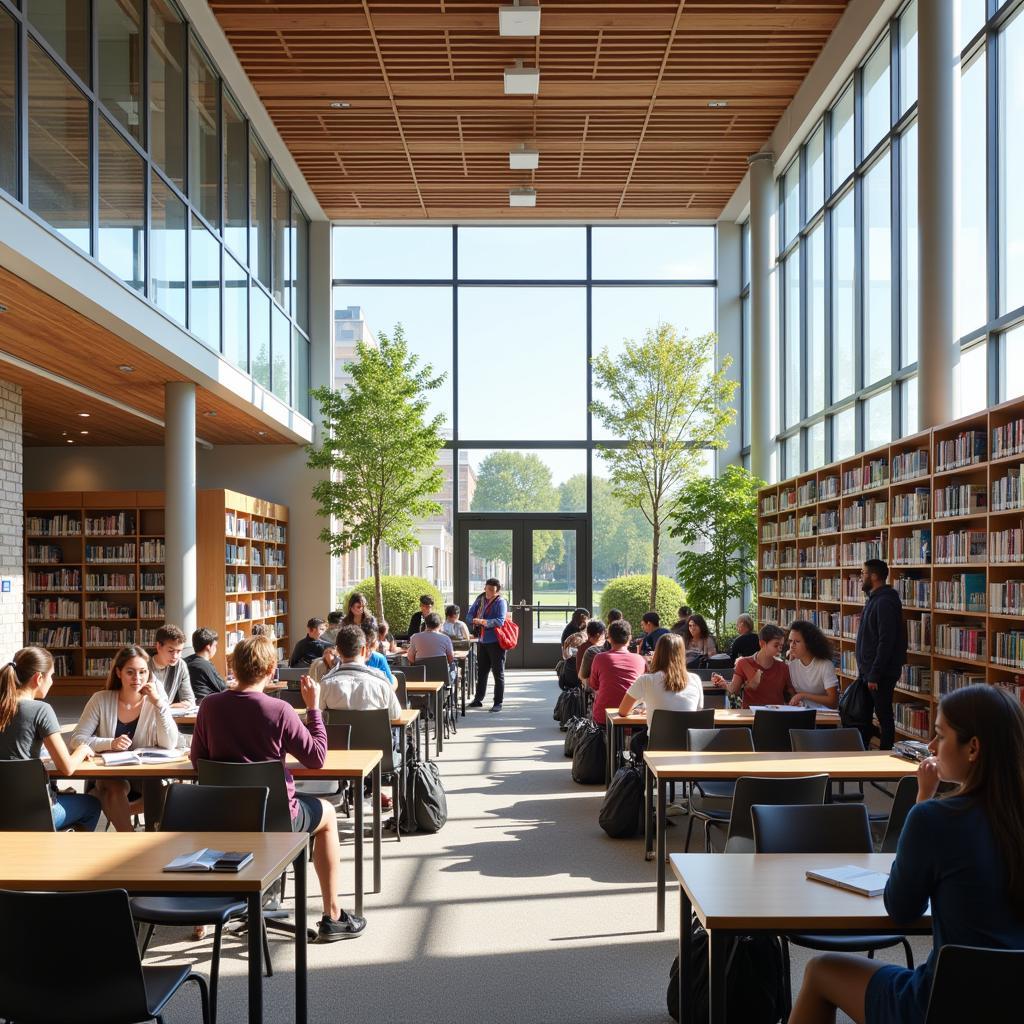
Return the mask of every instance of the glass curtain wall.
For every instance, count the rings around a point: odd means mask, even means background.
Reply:
[[[381,334],[392,335],[400,326],[411,351],[446,379],[430,396],[430,413],[442,415],[448,445],[443,457],[442,515],[420,525],[421,547],[414,554],[385,553],[390,569],[428,577],[447,595],[451,590],[456,513],[591,513],[594,593],[610,578],[630,572],[650,572],[651,531],[644,519],[615,498],[596,443],[616,445],[587,410],[596,393],[588,359],[604,349],[621,352],[624,338],[640,340],[645,330],[665,321],[693,336],[715,331],[716,268],[714,227],[665,225],[648,227],[473,227],[336,226],[333,235],[335,386],[342,387],[358,341],[376,345]],[[338,562],[335,585],[340,595],[369,574],[365,556],[357,552]],[[543,573],[555,583],[568,557],[557,531],[547,531]],[[500,560],[501,550],[471,552],[471,575]],[[676,553],[663,544],[663,571],[674,574]]]
[[[174,0],[50,0],[28,4],[0,0],[0,193],[30,210],[39,220],[300,413],[309,412],[308,220]]]

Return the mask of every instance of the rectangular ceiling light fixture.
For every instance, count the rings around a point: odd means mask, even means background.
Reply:
[[[541,7],[535,3],[523,4],[518,0],[514,0],[514,5],[499,7],[499,28],[501,36],[534,37],[540,34]]]
[[[509,190],[509,205],[511,208],[524,207],[536,207],[536,191],[531,188],[517,188]]]
[[[515,67],[504,68],[504,94],[509,95],[535,95],[539,93],[540,79],[539,69],[522,67],[522,61],[517,61]]]
[[[539,153],[537,150],[528,148],[523,143],[519,148],[509,152],[509,167],[513,170],[536,170],[539,166]]]

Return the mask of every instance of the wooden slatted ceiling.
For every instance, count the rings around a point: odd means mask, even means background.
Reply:
[[[847,0],[620,0],[543,0],[540,39],[500,37],[496,2],[469,0],[286,2],[267,0],[210,0],[222,27],[328,216],[341,219],[433,218],[715,218],[745,174],[746,158],[764,144],[844,10]],[[517,59],[542,71],[539,97],[505,97],[501,72]],[[507,153],[521,143],[537,146],[542,156],[537,172],[510,171]],[[507,191],[524,185],[538,189],[537,209],[508,210]],[[348,101],[350,109],[330,109],[330,101]],[[723,100],[727,108],[708,108],[708,102]]]

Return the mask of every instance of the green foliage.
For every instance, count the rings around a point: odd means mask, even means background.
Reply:
[[[401,325],[397,325],[392,337],[378,333],[379,346],[358,342],[355,360],[346,366],[351,379],[342,391],[323,386],[310,392],[320,407],[323,424],[321,445],[307,447],[308,466],[325,471],[325,476],[312,490],[319,514],[329,521],[319,536],[333,555],[342,555],[368,545],[374,578],[380,579],[380,547],[384,543],[397,550],[412,551],[419,543],[414,527],[418,521],[443,512],[432,496],[440,490],[444,476],[437,459],[445,443],[441,431],[443,415],[427,420],[428,392],[441,386],[445,375],[434,376],[431,365],[418,366],[419,357],[409,352]],[[372,587],[378,611],[383,599],[380,585]]]
[[[385,576],[380,577],[383,596],[384,618],[389,623],[392,633],[404,633],[413,614],[419,610],[419,599],[421,595],[430,594],[434,599],[436,611],[444,618],[444,602],[440,591],[426,579],[410,576]],[[374,579],[370,578],[355,585],[345,596],[340,608],[346,608],[349,595],[357,590],[366,594],[374,591]]]
[[[716,479],[694,479],[683,487],[671,518],[670,534],[690,548],[681,552],[678,559],[677,576],[689,595],[691,604],[705,614],[714,633],[720,636],[724,633],[727,604],[731,598],[741,598],[745,586],[756,579],[757,513],[757,491],[764,483],[741,467],[730,466]]]
[[[626,339],[622,351],[613,355],[606,348],[592,360],[595,387],[608,398],[592,402],[590,408],[609,435],[627,442],[624,448],[599,448],[610,470],[614,496],[628,508],[637,509],[652,528],[650,603],[656,600],[663,524],[678,500],[680,485],[702,472],[705,449],[723,448],[725,429],[735,421],[736,411],[730,404],[739,383],[726,376],[732,360],[726,357],[715,370],[717,337],[714,333],[691,338],[664,323],[646,332],[641,343]]]
[[[600,613],[603,618],[613,608],[619,609],[631,624],[635,633],[639,633],[642,615],[652,609],[649,601],[650,579],[645,573],[618,577],[608,582],[601,595]],[[665,627],[671,626],[676,620],[679,606],[687,602],[684,593],[676,581],[666,576],[659,576],[656,603],[653,609],[658,612]]]

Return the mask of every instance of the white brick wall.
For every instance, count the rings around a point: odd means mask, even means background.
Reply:
[[[23,440],[22,391],[20,386],[0,379],[0,580],[11,583],[9,592],[0,591],[0,657],[6,662],[23,644],[24,633],[23,460]]]

